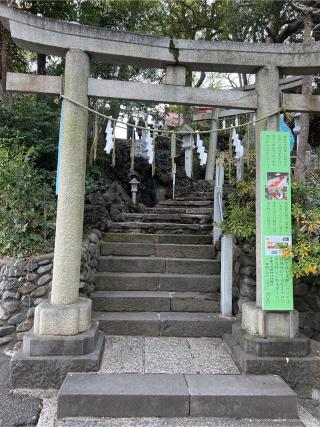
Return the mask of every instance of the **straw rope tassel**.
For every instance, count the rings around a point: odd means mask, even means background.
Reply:
[[[193,176],[193,156],[194,152],[193,154],[194,148],[194,137],[192,134],[191,139],[192,137],[192,143],[190,155],[190,177],[192,180]]]
[[[134,170],[135,152],[135,128],[133,128],[132,141],[130,154],[131,162],[130,172],[133,172]]]
[[[171,136],[171,153],[172,171],[172,186],[173,184],[172,192],[172,196],[173,200],[175,198],[175,194],[176,168],[175,158],[176,156],[176,135],[174,132]]]
[[[117,122],[115,122],[114,125],[113,130],[113,134],[112,139],[113,137],[113,142],[112,159],[112,167],[115,167],[116,157],[116,143],[115,132],[117,124]]]

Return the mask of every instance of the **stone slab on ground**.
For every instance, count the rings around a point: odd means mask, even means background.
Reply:
[[[147,273],[101,272],[95,274],[95,290],[98,291],[137,291],[142,290],[151,291],[162,290],[160,291],[179,292],[217,292],[220,288],[220,275],[186,274],[176,274]]]
[[[297,396],[283,380],[276,376],[200,375],[165,374],[131,374],[71,373],[66,376],[58,395],[57,418],[72,417],[146,417],[150,416],[159,417],[171,417],[203,416],[238,418],[251,418],[263,419],[267,413],[272,413],[276,419],[297,419]]]
[[[174,234],[164,234],[126,233],[116,233],[108,232],[103,235],[103,241],[110,242],[151,242],[155,243],[178,244],[212,244],[212,235]]]
[[[263,418],[267,414],[272,414],[275,419],[293,419],[298,418],[297,409],[297,395],[280,377],[268,375],[267,376],[243,375],[236,377],[232,375],[186,375],[186,379],[190,397],[190,416],[203,416],[239,418]]]
[[[106,418],[102,420],[96,419],[85,419],[78,418],[74,419],[57,420],[55,427],[305,427],[302,423],[297,420],[258,420],[248,419],[240,420],[216,418],[116,418]],[[317,426],[309,426],[312,427],[319,427]]]
[[[214,313],[219,312],[220,304],[218,295],[213,293],[193,292],[179,292],[157,291],[96,291],[91,294],[93,308],[95,311],[106,312],[167,312],[171,311],[176,312],[195,312]]]
[[[150,256],[182,258],[198,258],[202,259],[206,258],[213,259],[215,254],[213,245],[196,245],[174,244],[161,244],[145,242],[144,243],[130,242],[103,242],[101,246],[101,255],[106,256]]]
[[[92,318],[99,321],[100,329],[107,334],[114,335],[156,336],[160,336],[160,317],[159,313],[153,312],[102,312],[93,312]]]
[[[230,332],[232,327],[233,319],[224,318],[214,313],[191,313],[164,312],[160,313],[161,329],[161,336],[186,336],[199,337],[203,336],[214,337],[220,337],[225,333]]]
[[[86,374],[68,374],[59,392],[58,399],[57,418],[80,416],[107,417],[134,417],[147,416],[166,417],[177,416],[183,417],[189,415],[189,398],[184,375],[140,374],[99,374],[90,373]]]
[[[220,274],[220,261],[216,260],[185,258],[146,257],[126,256],[112,256],[114,257],[101,256],[99,262],[99,272],[112,272],[145,273],[153,273],[194,274],[202,274],[209,275]]]
[[[122,336],[106,336],[106,343],[101,365],[100,372],[105,373],[159,373],[204,374],[208,373],[213,374],[238,374],[239,372],[232,359],[226,347],[220,338],[188,338],[166,337],[144,337]]]
[[[167,312],[93,312],[92,318],[99,321],[100,329],[107,334],[112,335],[134,335],[153,336],[188,337],[220,337],[231,330],[234,319],[224,318],[216,313]]]
[[[0,351],[0,426],[3,427],[30,426],[36,426],[42,406],[41,399],[22,395],[13,394],[9,389],[7,385],[9,374],[9,370],[10,358],[2,353]]]
[[[11,388],[59,388],[68,372],[80,372],[95,371],[99,370],[104,346],[104,336],[100,332],[94,352],[81,356],[29,356],[20,351],[12,357],[10,367],[10,374],[9,383]]]

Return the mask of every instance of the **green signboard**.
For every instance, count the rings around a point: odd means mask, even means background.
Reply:
[[[293,310],[292,258],[290,257],[292,244],[291,211],[290,140],[289,132],[278,132],[264,131],[261,135],[260,151],[261,159],[260,165],[261,199],[261,242],[262,276],[262,310],[278,311]]]

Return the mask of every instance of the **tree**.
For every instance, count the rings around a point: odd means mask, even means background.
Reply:
[[[291,2],[292,8],[298,12],[300,18],[303,22],[304,29],[303,40],[305,42],[309,42],[314,40],[313,36],[314,21],[320,14],[320,1],[313,1],[311,5],[306,5],[305,2],[295,2]],[[297,150],[297,155],[294,173],[296,179],[305,180],[306,170],[306,157],[307,145],[309,137],[310,120],[309,113],[301,113],[301,120],[300,141]],[[303,77],[302,88],[302,94],[307,95],[312,95],[313,75],[307,75]]]
[[[72,21],[76,19],[74,4],[73,0],[46,1],[32,0],[15,0],[15,6],[27,12],[37,15],[41,15],[45,17],[55,19]],[[45,54],[37,53],[37,74],[46,75],[47,56]]]

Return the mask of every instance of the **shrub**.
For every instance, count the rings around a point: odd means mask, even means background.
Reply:
[[[35,167],[33,151],[24,146],[22,140],[17,138],[9,139],[0,138],[0,255],[23,256],[44,252],[52,249],[54,236],[56,205],[52,182],[52,175],[45,171]]]
[[[307,183],[299,181],[292,181],[292,220],[293,242],[292,250],[285,254],[293,257],[293,276],[297,278],[307,276],[314,276],[315,281],[320,277],[320,245],[319,241],[320,229],[320,191],[319,184],[315,182]],[[255,179],[237,182],[235,185],[235,191],[228,195],[224,212],[224,220],[221,226],[222,232],[225,234],[230,233],[235,235],[241,244],[244,244],[254,252],[256,231],[255,222]]]

